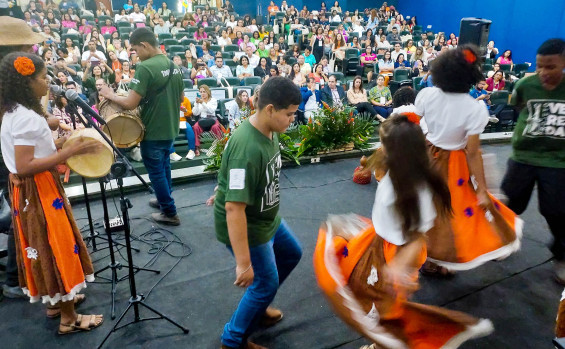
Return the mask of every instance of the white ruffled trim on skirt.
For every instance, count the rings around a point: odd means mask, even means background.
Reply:
[[[73,287],[70,292],[62,296],[59,292],[53,297],[48,295],[40,296],[31,296],[29,289],[25,287],[21,289],[24,293],[24,294],[30,297],[30,303],[35,303],[41,300],[43,304],[49,303],[53,306],[57,304],[59,301],[66,302],[73,300],[76,295],[83,289],[87,287],[86,282],[92,282],[95,280],[93,273],[85,276],[85,281],[78,284]]]
[[[464,271],[473,269],[487,262],[494,260],[501,260],[506,258],[520,249],[524,221],[517,216],[515,217],[515,230],[516,238],[513,242],[499,248],[499,249],[489,252],[478,257],[471,261],[464,263],[455,263],[442,261],[428,257],[429,261],[434,263],[451,271]]]

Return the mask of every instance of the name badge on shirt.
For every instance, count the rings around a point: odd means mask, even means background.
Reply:
[[[232,169],[230,170],[230,174],[229,189],[232,190],[240,190],[245,188],[245,169]]]

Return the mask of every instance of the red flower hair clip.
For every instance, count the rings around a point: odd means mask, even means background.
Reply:
[[[473,64],[476,62],[477,58],[476,56],[471,50],[467,49],[463,49],[462,51],[464,58],[468,63]]]
[[[403,113],[402,115],[406,116],[409,122],[413,123],[417,125],[421,124],[420,123],[420,118],[416,113],[410,112],[406,112],[408,113]]]
[[[24,76],[28,76],[32,75],[35,71],[35,66],[33,62],[30,58],[21,56],[19,56],[14,62],[14,66],[16,70],[20,75]]]

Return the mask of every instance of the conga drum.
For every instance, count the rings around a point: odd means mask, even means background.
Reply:
[[[100,114],[107,124],[102,129],[112,140],[117,148],[128,148],[137,145],[143,139],[145,128],[139,116],[139,109],[129,110],[125,110],[115,103],[108,100],[103,100],[100,104],[99,108]]]
[[[82,137],[83,139],[95,140],[103,144],[102,149],[95,153],[77,155],[70,157],[67,161],[67,165],[74,171],[80,175],[87,178],[99,178],[104,176],[110,172],[111,165],[114,163],[114,156],[112,147],[108,144],[96,130],[92,128],[86,128],[74,132],[63,145],[63,149],[71,145]]]

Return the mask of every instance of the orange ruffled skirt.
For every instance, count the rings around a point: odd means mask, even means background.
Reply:
[[[473,269],[488,261],[496,259],[503,259],[519,249],[522,232],[523,221],[512,211],[493,196],[489,194],[494,209],[485,211],[478,206],[476,193],[469,172],[465,150],[449,151],[436,147],[430,144],[429,149],[432,165],[446,181],[451,194],[453,217],[438,216],[433,228],[427,232],[428,242],[428,260],[450,270],[457,271]]]
[[[40,173],[33,176],[23,177],[14,174],[10,174],[10,192],[12,201],[14,233],[20,285],[25,293],[29,296],[32,303],[39,301],[53,305],[60,301],[66,302],[72,300],[77,293],[86,286],[85,281],[93,281],[93,267],[87,250],[73,216],[71,207],[66,197],[58,173],[54,170]]]
[[[409,302],[406,295],[399,289],[393,294],[385,290],[383,267],[392,260],[400,248],[384,240],[376,234],[370,220],[356,216],[335,216],[320,228],[314,256],[314,267],[318,283],[332,306],[341,319],[358,332],[381,347],[398,349],[405,348],[426,349],[455,348],[467,340],[489,334],[494,328],[489,320],[475,318],[467,314],[438,307]],[[334,223],[340,220],[348,222],[342,226],[353,227],[357,230],[349,240],[341,236]],[[426,251],[424,247],[419,256],[419,261],[422,265],[426,258]],[[417,271],[413,277],[417,280]]]

